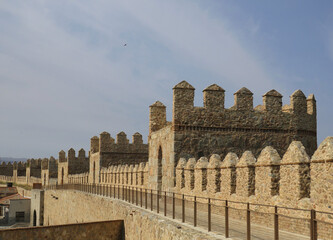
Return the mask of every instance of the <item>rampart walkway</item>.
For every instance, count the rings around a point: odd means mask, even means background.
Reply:
[[[282,209],[273,206],[263,205],[259,209],[252,205],[246,204],[245,208],[240,206],[245,203],[235,202],[224,202],[224,205],[220,200],[195,197],[163,192],[163,194],[150,190],[120,186],[100,185],[79,185],[71,184],[60,186],[49,186],[50,189],[72,189],[98,195],[120,199],[135,205],[176,220],[180,222],[213,232],[219,235],[229,237],[233,239],[251,239],[258,240],[275,239],[288,240],[293,239],[298,240],[309,239],[313,240],[318,239],[317,232],[317,222],[313,213],[308,210],[310,214],[310,218],[301,217],[300,218],[284,215]],[[294,224],[296,229],[299,225],[305,229],[309,229],[301,234],[293,233],[282,230],[285,224]],[[273,212],[263,211],[264,207],[269,208],[273,208]],[[303,211],[289,208],[288,210]],[[258,221],[262,221],[262,224],[257,224]],[[255,218],[256,224],[252,223]]]

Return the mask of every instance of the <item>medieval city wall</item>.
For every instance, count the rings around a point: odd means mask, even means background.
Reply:
[[[107,132],[102,132],[99,137],[95,136],[90,139],[90,146],[89,169],[89,183],[100,183],[100,171],[102,168],[106,168],[112,165],[125,164],[138,164],[143,163],[148,161],[148,145],[143,143],[142,136],[140,133],[135,133],[132,137],[132,142],[131,144],[127,138],[127,135],[123,132],[117,133],[116,140]]]
[[[41,178],[41,164],[42,160],[40,159],[28,159],[27,162],[27,168],[29,168],[29,175],[30,177]]]
[[[89,179],[89,173],[87,172],[88,173],[74,174],[69,174],[68,177],[68,182],[71,183],[80,184],[84,184],[88,183]]]
[[[192,157],[202,157],[196,155],[200,154],[207,157],[212,153],[221,154],[223,158],[228,152],[234,152],[240,154],[249,149],[257,157],[262,149],[267,146],[273,146],[281,156],[287,149],[292,140],[296,140],[301,141],[305,147],[308,154],[312,155],[316,148],[316,103],[312,93],[307,100],[301,90],[295,91],[290,97],[290,104],[282,107],[282,95],[274,90],[267,92],[263,97],[263,104],[253,108],[253,93],[246,88],[242,88],[234,94],[234,106],[228,109],[224,109],[224,90],[215,84],[210,86],[203,91],[204,95],[204,107],[194,107],[194,88],[184,81],[174,86],[173,107],[173,126],[179,140],[175,145],[176,158],[183,157],[182,153],[192,154]]]
[[[183,225],[179,228],[179,224],[164,217],[153,214],[149,211],[129,204],[120,200],[108,198],[70,190],[45,190],[44,213],[44,226],[99,221],[117,220],[119,219],[124,220],[125,232],[125,239],[141,240],[150,239],[182,239],[186,240],[199,239],[222,239],[222,237],[218,238],[213,234],[207,234]]]
[[[67,157],[66,154],[62,149],[59,153],[59,157],[58,161],[54,163],[54,162],[49,161],[49,170],[51,166],[52,171],[53,169],[51,176],[50,174],[50,179],[53,178],[58,178],[58,184],[64,184],[69,183],[69,175],[74,174],[78,174],[85,173],[89,172],[89,158],[86,157],[85,151],[84,149],[80,149],[77,156],[76,155],[75,150],[72,148],[68,150]]]
[[[187,160],[183,158],[179,160],[176,170],[176,187],[170,191],[185,195],[189,201],[193,200],[193,196],[198,196],[198,202],[207,203],[207,197],[211,198],[217,207],[213,212],[224,215],[224,208],[225,200],[230,201],[229,206],[240,210],[233,210],[233,218],[245,220],[246,203],[260,204],[252,208],[262,213],[253,213],[251,219],[256,223],[272,227],[273,221],[270,217],[274,210],[274,206],[302,209],[309,211],[299,211],[280,208],[279,213],[296,218],[310,218],[310,210],[314,208],[318,211],[332,213],[332,181],[333,137],[328,137],[321,144],[311,159],[300,141],[295,141],[291,143],[285,154],[281,157],[273,147],[264,148],[257,159],[250,151],[246,151],[239,157],[233,153],[229,153],[223,160],[219,155],[215,154],[208,159],[203,156],[199,159],[191,158]],[[120,165],[102,169],[100,178],[101,184],[127,186],[138,188],[149,188],[151,183],[137,180],[146,179],[150,174],[150,166],[126,165]],[[302,220],[293,220],[281,219],[281,229],[302,234],[309,230],[309,222]],[[320,228],[321,237],[333,236],[333,231],[329,225],[322,224]],[[329,215],[318,212],[317,219],[333,223]]]
[[[162,190],[169,190],[175,186],[175,169],[180,158],[194,158],[198,159],[203,156],[208,158],[213,154],[217,154],[224,158],[229,152],[233,152],[239,156],[246,151],[251,151],[256,159],[265,147],[270,146],[277,150],[278,154],[283,155],[292,141],[301,141],[308,155],[312,156],[317,147],[316,110],[316,101],[312,93],[307,99],[301,90],[295,91],[290,97],[290,104],[282,106],[282,95],[275,90],[271,90],[263,95],[263,104],[253,108],[253,93],[246,88],[242,88],[234,94],[234,106],[227,109],[224,105],[225,91],[215,83],[203,90],[203,107],[194,106],[194,98],[195,90],[187,81],[182,81],[173,88],[173,104],[171,128],[166,119],[166,108],[159,100],[150,106],[149,125],[149,164],[153,167],[149,170],[155,173],[150,182],[155,190],[160,186],[155,178],[160,170],[157,152],[162,145],[172,145],[172,152],[168,152],[162,148],[162,157],[168,166],[162,169],[163,176],[168,176],[169,184],[164,180]],[[170,154],[169,158],[164,154]]]
[[[108,167],[109,165],[126,164],[137,164],[148,161],[148,145],[143,143],[142,136],[140,133],[135,133],[132,137],[132,143],[129,143],[129,140],[127,139],[127,135],[123,132],[118,133],[115,141],[108,132],[102,132],[99,137],[95,136],[91,139],[91,143],[90,154],[99,153],[100,161],[100,167]]]

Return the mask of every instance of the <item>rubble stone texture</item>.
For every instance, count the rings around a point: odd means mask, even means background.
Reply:
[[[194,170],[196,164],[196,160],[194,158],[190,158],[187,163],[184,170],[185,170],[185,187],[187,191],[192,191],[194,188],[195,179]]]
[[[208,187],[207,187],[209,192],[212,193],[220,192],[221,186],[221,168],[220,170],[221,164],[221,159],[219,155],[215,154],[214,154],[210,157],[209,162],[209,163],[207,167],[207,181]]]
[[[178,164],[176,170],[176,187],[179,191],[180,190],[185,187],[185,173],[184,169],[186,165],[186,160],[183,158],[181,158],[178,162]]]
[[[257,158],[261,150],[268,146],[273,147],[282,156],[286,151],[290,143],[294,140],[301,141],[309,155],[313,154],[317,146],[316,131],[316,100],[312,94],[306,99],[301,90],[295,91],[290,97],[290,104],[282,107],[282,95],[273,89],[263,95],[263,105],[253,108],[253,94],[248,88],[242,88],[234,94],[234,106],[228,109],[224,107],[225,90],[214,84],[203,90],[203,107],[194,106],[194,99],[195,89],[187,81],[182,81],[173,88],[172,122],[166,122],[166,108],[161,102],[157,102],[150,106],[149,138],[149,163],[152,173],[157,172],[158,150],[161,146],[164,155],[163,159],[164,163],[162,173],[168,180],[162,182],[162,189],[171,190],[175,185],[176,167],[180,158],[188,159],[192,157],[198,159],[203,156],[208,158],[213,154],[217,154],[224,158],[228,152],[234,152],[239,156],[249,149]],[[157,190],[157,180],[149,186]]]
[[[311,198],[318,206],[322,211],[332,211],[333,205],[333,137],[327,137],[320,145],[314,154],[311,159]]]
[[[253,94],[248,88],[242,88],[234,94],[234,106],[228,109],[224,107],[225,91],[215,83],[203,91],[203,107],[195,107],[193,103],[195,90],[188,82],[184,81],[174,86],[172,117],[172,122],[166,122],[166,107],[159,101],[150,106],[148,145],[143,143],[141,134],[135,133],[130,144],[125,133],[120,131],[115,140],[106,132],[101,133],[99,137],[92,137],[90,150],[86,158],[85,152],[82,148],[76,158],[74,149],[70,149],[67,154],[61,150],[58,159],[29,159],[26,163],[0,164],[0,180],[21,182],[29,184],[40,182],[47,185],[58,178],[58,183],[97,183],[136,187],[170,191],[177,194],[194,195],[222,200],[229,200],[230,207],[243,208],[247,205],[231,202],[238,201],[333,212],[333,137],[327,137],[316,151],[316,102],[313,93],[306,99],[302,91],[297,90],[290,97],[290,104],[282,107],[282,95],[275,90],[268,91],[263,97],[263,105],[253,108]],[[279,223],[283,229],[303,234],[309,227],[300,219],[284,221],[281,219]],[[268,208],[256,206],[253,210],[260,210],[262,213],[251,213],[251,220],[255,223],[271,226],[267,218]],[[297,213],[287,209],[280,209],[280,214],[290,214],[296,218],[308,218],[308,212]],[[332,236],[328,227],[321,226],[320,236]],[[333,222],[329,215],[317,214],[317,218],[323,221]],[[239,217],[243,220],[245,215],[239,212]],[[50,180],[44,181],[44,176]]]
[[[269,146],[264,148],[259,156],[255,165],[256,169],[255,175],[256,191],[256,195],[264,200],[269,200],[272,196],[279,195],[280,168],[281,159],[279,155],[275,149]]]
[[[135,133],[132,137],[132,142],[131,144],[127,138],[127,135],[123,132],[118,133],[115,141],[108,132],[102,132],[99,137],[95,136],[91,138],[90,154],[89,165],[89,181],[92,182],[97,183],[100,181],[99,177],[99,173],[100,169],[105,168],[111,165],[126,164],[137,164],[148,161],[148,145],[143,143],[142,136],[140,133]]]
[[[232,194],[236,193],[236,181],[237,177],[236,166],[239,160],[236,154],[231,152],[227,154],[221,165],[221,183],[222,181],[221,188],[221,194],[226,198],[227,198]]]
[[[236,192],[237,196],[248,197],[255,194],[255,164],[256,160],[253,155],[250,151],[246,151],[242,156],[236,166],[237,177],[236,184]]]
[[[293,141],[290,145],[287,151],[281,160],[280,173],[281,180],[280,181],[280,196],[285,199],[289,201],[296,201],[302,198],[306,197],[310,197],[310,159],[306,152],[304,147],[301,142],[297,141]]]
[[[195,180],[195,191],[197,194],[201,194],[202,192],[207,190],[207,173],[208,159],[204,157],[201,157],[198,161],[195,166],[195,170],[194,174]]]

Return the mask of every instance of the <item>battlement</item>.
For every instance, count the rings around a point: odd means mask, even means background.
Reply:
[[[78,153],[78,155],[76,158],[76,153],[74,149],[70,148],[67,153],[67,157],[66,159],[66,154],[63,150],[59,152],[59,162],[61,166],[66,168],[68,174],[77,174],[81,173],[86,172],[89,170],[89,159],[86,155],[85,150],[81,148]]]
[[[91,138],[91,142],[90,153],[94,153],[101,152],[99,153],[118,152],[138,151],[148,145],[143,143],[142,135],[140,133],[136,132],[132,137],[132,143],[130,143],[128,138],[126,134],[122,131],[123,132],[118,133],[116,137],[116,142],[115,139],[111,137],[110,133],[106,132],[102,132],[99,137],[95,136]]]
[[[41,163],[41,169],[44,170],[48,169],[48,168],[49,162],[48,164],[49,160],[50,159],[44,158]]]
[[[296,90],[290,97],[290,106],[282,108],[282,96],[280,93],[273,89],[263,95],[263,106],[258,108],[253,108],[253,93],[248,89],[244,87],[234,93],[234,104],[231,108],[227,109],[224,106],[225,94],[225,90],[216,84],[213,84],[203,90],[203,107],[198,107],[207,110],[226,113],[231,110],[234,111],[260,111],[264,112],[281,111],[297,114],[302,114],[313,115],[315,108],[315,103],[316,101],[313,94],[310,94],[307,100],[302,90]],[[195,88],[186,81],[182,81],[173,88],[173,113],[174,121],[181,120],[182,116],[178,116],[178,113],[182,113],[190,108],[199,108],[194,106],[194,100]],[[157,102],[150,107],[164,107],[164,105],[159,102]]]
[[[198,159],[192,158],[187,160],[183,158],[180,159],[176,168],[176,185],[175,190],[186,194],[201,196],[207,196],[207,194],[219,194],[225,199],[233,199],[244,200],[252,196],[256,196],[256,201],[263,203],[274,201],[274,197],[279,196],[281,200],[288,201],[288,204],[294,204],[305,198],[312,198],[316,204],[321,205],[328,212],[333,198],[329,195],[332,191],[332,187],[329,183],[332,177],[328,170],[332,168],[333,150],[333,137],[327,137],[319,146],[312,158],[306,153],[306,149],[300,141],[293,141],[289,146],[285,154],[281,157],[273,147],[267,146],[262,150],[257,158],[253,155],[251,151],[246,151],[239,155],[239,159],[235,153],[229,152],[223,160],[219,155],[213,154],[209,159],[202,157]]]
[[[52,156],[48,159],[49,158],[44,158],[41,163],[41,169],[44,170],[48,170],[56,168],[54,167],[57,166],[57,160]]]
[[[66,156],[66,155],[65,151],[61,150],[59,153],[59,163],[62,162],[66,162],[67,161]]]
[[[229,108],[225,108],[225,90],[216,84],[211,85],[203,90],[203,107],[194,106],[194,100],[195,88],[186,81],[182,81],[173,88],[173,103],[172,128],[177,134],[177,144],[182,145],[178,148],[184,148],[186,135],[191,135],[188,139],[188,141],[207,135],[207,138],[213,135],[219,136],[219,140],[207,139],[207,146],[200,150],[186,152],[194,157],[198,157],[198,153],[202,151],[201,155],[207,156],[213,153],[212,148],[220,147],[220,154],[232,151],[239,153],[244,151],[247,145],[256,157],[265,146],[271,145],[276,148],[279,154],[283,154],[292,140],[300,140],[306,147],[308,155],[312,155],[317,146],[316,139],[317,134],[316,123],[316,101],[312,93],[307,99],[301,90],[296,90],[290,97],[290,103],[284,106],[282,104],[282,95],[274,89],[267,92],[263,95],[263,104],[255,107],[253,105],[253,93],[248,89],[244,87],[234,93],[234,105]],[[162,103],[158,102],[150,106],[150,135],[158,130],[167,126],[167,123],[165,115],[166,109]],[[176,160],[183,156],[176,153]],[[241,148],[237,151],[232,148]],[[209,144],[210,140],[214,143]],[[184,138],[179,137],[182,134]]]
[[[148,144],[143,143],[142,135],[137,132],[132,136],[132,143],[130,143],[128,138],[126,134],[122,131],[116,135],[116,140],[111,137],[110,133],[106,132],[102,132],[99,137],[95,136],[91,139],[90,156],[89,181],[94,182],[99,182],[99,178],[98,174],[101,168],[105,168],[112,165],[123,164],[137,164],[148,161]]]
[[[157,101],[149,107],[150,111],[149,116],[149,135],[153,132],[158,130],[164,127],[167,121],[166,120],[166,108],[164,104],[158,101]]]
[[[30,158],[32,159],[28,159],[26,163],[27,165],[27,167],[32,168],[41,168],[42,159],[38,159]]]
[[[41,171],[42,159],[35,159],[31,158],[33,159],[28,159],[26,163],[26,175],[29,177],[33,177],[40,178],[41,176]]]

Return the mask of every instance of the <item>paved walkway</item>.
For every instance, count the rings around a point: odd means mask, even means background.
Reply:
[[[231,218],[229,213],[229,237],[233,239],[246,239],[246,229],[247,231],[246,221],[237,220]],[[251,239],[256,240],[274,240],[274,229],[259,225],[251,223]],[[218,215],[212,212],[211,219],[211,231],[221,236],[225,236],[225,220],[224,216]],[[310,237],[300,235],[279,230],[279,240],[309,240]],[[208,227],[208,213],[203,211],[197,210],[197,226],[207,231]],[[189,207],[185,207],[185,222],[193,226],[194,220],[194,212],[193,208]],[[182,209],[181,204],[176,203],[175,212],[175,218],[181,221],[182,217]],[[161,198],[159,206],[159,214],[164,215],[164,203]],[[167,206],[167,216],[172,218],[172,204],[168,203]],[[156,197],[154,202],[153,200],[154,213],[156,213],[157,206]],[[150,203],[148,198],[148,209],[150,209]],[[311,232],[309,230],[308,234]]]
[[[239,220],[233,219],[229,211],[229,237],[232,239],[246,239],[247,233],[247,228],[246,221]],[[251,223],[251,240],[274,240],[274,230],[275,229],[260,225]],[[212,208],[211,221],[211,231],[218,235],[225,236],[225,218],[219,214],[215,214]],[[279,240],[310,240],[310,231],[303,233],[309,236],[301,235],[280,230],[279,233]],[[208,228],[208,212],[198,209],[197,212],[197,227],[207,231]],[[185,209],[185,223],[189,224],[193,226],[194,218],[194,211],[190,204],[186,200]],[[175,219],[182,221],[182,211],[181,200],[177,198],[175,206]],[[168,200],[167,207],[167,212],[166,216],[172,220],[172,209],[171,198],[167,198]],[[161,198],[159,204],[159,214],[164,216],[164,198]],[[153,200],[153,212],[151,213],[157,214],[157,206],[156,195],[154,195]],[[147,203],[147,210],[151,210],[151,202],[150,197],[148,194]],[[143,201],[142,205],[145,209],[145,199],[143,193],[142,199]],[[138,205],[140,208],[140,197],[138,193]],[[266,219],[271,222],[272,215],[271,215]],[[134,201],[134,205],[136,205],[136,201]]]

